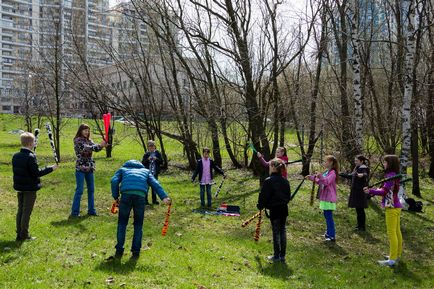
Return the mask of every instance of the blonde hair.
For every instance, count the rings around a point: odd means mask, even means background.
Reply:
[[[23,147],[27,147],[31,146],[34,142],[35,141],[35,137],[32,133],[28,132],[25,132],[20,135],[21,144]]]
[[[283,172],[286,170],[286,166],[283,160],[282,160],[278,158],[274,158],[269,162],[270,166],[271,167],[275,168],[277,172],[281,174]]]

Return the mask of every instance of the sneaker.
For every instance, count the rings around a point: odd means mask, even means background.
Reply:
[[[16,242],[33,241],[37,239],[38,238],[31,236],[29,236],[25,238],[21,238],[17,237],[16,239]]]
[[[378,264],[381,266],[383,266],[394,267],[396,265],[396,261],[394,260],[380,260],[379,262],[378,260]]]
[[[137,259],[135,260],[139,259],[140,255],[140,253],[138,252],[132,252],[131,260],[132,259]]]
[[[274,255],[270,255],[272,256],[267,256],[267,260],[271,263],[276,263],[281,262],[281,258],[279,257],[276,258]]]
[[[391,258],[387,255],[385,255],[383,256],[385,260],[389,260]],[[400,257],[399,256],[396,260],[396,262],[399,262],[400,261]]]
[[[336,242],[336,239],[332,237],[328,236],[325,238],[326,243],[327,242]]]
[[[365,227],[358,227],[358,226],[354,228],[354,231],[360,231],[358,232],[366,231]]]

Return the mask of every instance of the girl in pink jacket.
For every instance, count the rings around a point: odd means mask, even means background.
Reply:
[[[323,174],[320,173],[306,176],[306,179],[310,180],[316,183],[320,186],[320,192],[319,196],[320,202],[320,209],[323,210],[324,215],[326,222],[327,230],[324,236],[326,241],[331,242],[335,242],[335,226],[333,218],[333,211],[336,210],[337,193],[336,188],[337,179],[339,166],[336,157],[330,155],[325,157],[323,166],[327,169]]]
[[[281,159],[285,164],[285,166],[281,174],[286,180],[287,178],[286,162],[287,164],[288,162],[287,152],[285,147],[278,147],[276,150],[275,154],[275,158]],[[257,154],[257,156],[258,158],[261,163],[262,166],[266,168],[269,168],[270,164],[270,162],[265,160],[263,156],[259,151]]]

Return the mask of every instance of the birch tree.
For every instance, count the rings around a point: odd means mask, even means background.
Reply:
[[[416,48],[415,33],[415,10],[414,1],[410,0],[407,0],[408,10],[406,14],[408,27],[406,33],[405,74],[404,85],[404,93],[402,107],[402,137],[400,161],[401,165],[401,172],[406,173],[409,161],[409,156],[411,144],[411,107],[413,92],[413,73],[415,62],[415,52]]]

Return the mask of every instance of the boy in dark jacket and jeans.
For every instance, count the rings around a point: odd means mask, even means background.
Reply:
[[[119,200],[119,196],[121,193],[121,198],[119,206],[119,213],[117,233],[116,258],[120,258],[123,256],[126,230],[131,210],[134,212],[134,232],[131,250],[133,258],[138,258],[140,254],[142,239],[144,213],[147,193],[150,186],[158,195],[165,204],[169,205],[172,202],[157,180],[153,176],[148,169],[145,168],[141,162],[134,160],[129,160],[115,174],[111,180],[111,185],[112,195],[115,200]]]
[[[22,147],[20,151],[14,155],[12,160],[14,188],[17,192],[18,202],[18,210],[16,218],[16,232],[17,234],[16,241],[20,242],[22,241],[36,239],[30,236],[28,231],[29,227],[30,218],[36,198],[36,192],[41,189],[40,177],[41,177],[50,173],[57,169],[57,165],[52,166],[39,169],[35,154],[32,152],[35,145],[35,138],[33,134],[28,132],[26,132],[20,135]]]
[[[160,167],[163,162],[162,156],[160,152],[156,149],[156,145],[154,141],[153,140],[149,140],[147,144],[148,150],[145,154],[142,159],[142,163],[145,167],[145,168],[149,170],[154,177],[154,178],[158,180],[158,176],[160,172]],[[158,205],[156,192],[152,189],[152,203]],[[148,199],[146,196],[146,202],[148,205]]]
[[[286,221],[288,214],[288,203],[291,197],[289,181],[282,176],[282,172],[285,168],[285,163],[281,160],[276,158],[270,161],[270,176],[264,182],[260,194],[259,194],[257,207],[260,211],[265,208],[270,210],[270,219],[272,227],[274,250],[274,255],[267,258],[273,262],[285,262],[286,248],[287,241],[286,232]]]
[[[199,177],[201,206],[205,208],[205,189],[207,194],[207,207],[212,207],[212,201],[211,188],[213,181],[213,170],[215,170],[225,178],[226,177],[223,170],[217,166],[214,162],[210,157],[210,149],[205,147],[203,150],[203,157],[197,161],[196,169],[192,177],[192,181],[193,183],[198,175]]]

